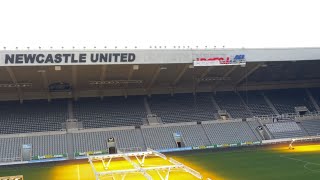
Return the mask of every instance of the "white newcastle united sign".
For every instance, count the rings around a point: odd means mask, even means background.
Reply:
[[[187,51],[172,51],[158,50],[160,51],[152,50],[146,50],[126,51],[119,51],[0,51],[0,66],[44,66],[67,65],[85,65],[118,64],[159,64],[182,63],[192,63],[192,57],[191,52]]]
[[[30,65],[70,65],[93,64],[116,64],[133,63],[136,59],[136,53],[131,53],[122,52],[120,53],[6,53],[2,54],[1,59],[1,65],[9,66]]]

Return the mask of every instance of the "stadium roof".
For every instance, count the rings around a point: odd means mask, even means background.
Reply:
[[[172,50],[75,50],[58,51],[54,50],[30,51],[0,51],[0,100],[48,99],[59,98],[68,98],[110,96],[147,95],[164,93],[203,92],[230,90],[242,90],[298,87],[320,87],[320,73],[318,69],[320,65],[320,48],[294,48],[292,49],[236,49]],[[220,64],[219,66],[197,66],[193,63],[198,58],[212,59],[217,58],[233,58],[238,55],[244,55],[246,63],[239,65]],[[101,63],[92,63],[91,54],[98,55],[110,55],[119,54],[116,61],[114,56]],[[51,62],[50,54],[54,59],[57,54],[70,54],[67,64]],[[41,61],[49,57],[48,63],[37,63],[36,58],[32,64],[30,59],[26,62],[26,58],[38,57]],[[79,63],[81,54],[87,54],[82,56],[83,63]],[[74,54],[74,63],[70,62]],[[120,62],[122,57],[124,61]],[[7,65],[5,60],[7,57]]]

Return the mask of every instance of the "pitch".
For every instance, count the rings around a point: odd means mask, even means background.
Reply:
[[[238,149],[214,152],[208,151],[197,151],[174,154],[168,154],[167,157],[172,157],[198,171],[206,178],[210,178],[213,180],[274,180],[282,179],[299,180],[303,179],[314,180],[320,179],[320,144],[315,145],[296,145],[294,150],[289,150],[287,146],[283,145],[278,147],[274,147],[253,149]],[[0,167],[0,176],[17,175],[23,174],[25,179],[38,180],[38,179],[53,180],[93,180],[94,176],[88,162],[84,161],[76,161],[72,162],[63,162],[51,164],[19,165],[20,166]],[[173,171],[170,175],[170,179],[194,179],[193,177],[183,173]],[[112,168],[126,168],[128,164],[122,164],[125,162],[120,160],[115,162]],[[124,179],[143,179],[143,177],[136,174],[131,174]],[[162,163],[157,160],[149,160],[149,164]],[[157,177],[156,172],[151,175]]]

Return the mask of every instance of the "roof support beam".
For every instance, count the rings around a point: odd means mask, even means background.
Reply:
[[[246,73],[241,77],[240,77],[234,85],[237,86],[246,78],[258,69],[261,65],[260,63],[258,64],[252,68]]]
[[[77,81],[77,66],[72,66],[72,80],[73,94],[72,92],[74,100],[78,100],[78,96]]]
[[[209,67],[200,75],[199,79],[198,79],[196,84],[198,85],[201,81],[201,79],[203,79],[214,67],[215,66],[211,66]]]
[[[101,67],[100,80],[100,81],[104,81],[106,79],[106,75],[107,65],[102,65]]]
[[[139,65],[131,65],[129,70],[127,79],[128,81],[131,80],[134,72],[135,71],[139,69]],[[127,90],[129,85],[128,82],[125,86],[124,90],[125,98],[127,98],[127,93],[128,95]]]
[[[205,77],[214,67],[215,66],[211,66],[209,67],[200,75],[200,79]]]
[[[232,66],[232,68],[226,72],[223,76],[223,78],[227,77],[239,66],[234,65],[236,66]],[[220,86],[222,82],[220,81],[216,82],[212,87],[212,89],[214,89]]]
[[[12,82],[15,84],[16,84],[18,83],[15,75],[11,67],[6,67],[7,72],[8,72]],[[21,88],[18,86],[16,86],[17,91],[19,100],[21,104],[23,101],[23,96]]]
[[[179,73],[175,79],[172,83],[173,88],[179,81],[184,74],[186,72],[190,65],[188,64],[187,63]]]
[[[51,97],[48,86],[49,84],[47,76],[46,71],[42,71],[41,74],[43,82],[43,87],[47,95],[48,101],[50,102],[51,101]]]
[[[107,65],[102,65],[101,68],[100,76],[99,80],[101,81],[105,81],[107,77],[106,75],[107,73]],[[100,89],[98,92],[98,96],[100,96],[101,100],[104,98],[104,93],[103,89]],[[101,88],[102,86],[103,85],[98,86]]]
[[[153,74],[153,75],[150,82],[146,87],[147,88],[145,88],[147,92],[150,90],[156,80],[159,75],[161,71],[161,67],[159,66],[158,66],[154,73]]]
[[[131,80],[132,78],[134,70],[135,71],[139,69],[139,65],[132,65],[130,69],[128,74],[128,78],[126,79]]]
[[[194,86],[193,90],[194,88],[193,92],[193,95],[195,95],[198,87],[201,81],[201,79],[203,79],[214,67],[215,66],[211,66],[209,67],[202,73],[198,79],[196,77],[194,80]]]

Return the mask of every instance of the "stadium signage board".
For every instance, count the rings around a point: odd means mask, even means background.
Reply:
[[[131,63],[135,62],[136,58],[136,53],[120,52],[118,53],[8,53],[2,54],[1,61],[1,65],[9,66],[28,65],[70,65],[91,64],[118,64]]]
[[[50,159],[65,158],[69,156],[66,154],[49,154],[47,155],[42,155],[44,156],[37,155],[32,157],[32,160],[44,160],[48,159],[46,160]]]
[[[289,61],[316,60],[320,60],[320,48],[287,48],[285,49],[219,49],[215,50],[205,49],[128,49],[112,49],[94,50],[90,49],[86,50],[0,50],[0,66],[48,66],[71,65],[99,65],[138,64],[192,64],[195,66],[215,66],[238,65],[244,65],[248,62]]]
[[[194,66],[215,66],[234,65],[245,65],[246,62],[244,54],[228,55],[222,54],[224,55],[208,54],[194,54],[193,56],[193,60]]]
[[[87,156],[87,154],[90,155],[98,155],[107,154],[109,153],[105,150],[101,150],[103,151],[95,151],[81,152],[76,152],[75,154],[76,158],[78,156]]]
[[[157,151],[162,153],[165,152],[170,152],[185,151],[192,150],[192,147],[184,147],[182,148],[176,148],[162,149],[157,150]]]

